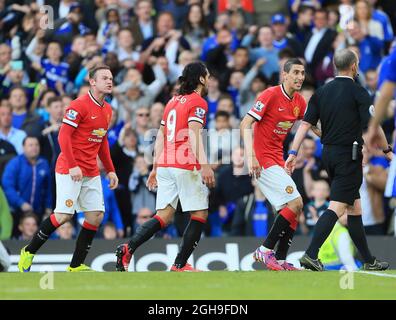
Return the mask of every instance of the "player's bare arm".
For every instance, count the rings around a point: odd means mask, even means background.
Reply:
[[[320,129],[316,126],[312,126],[311,129],[314,134],[320,138],[321,138],[322,133]]]
[[[312,124],[309,123],[305,121],[302,121],[302,122],[296,133],[295,137],[292,144],[291,151],[295,152],[295,154],[289,154],[289,156],[285,163],[285,169],[290,176],[293,172],[295,168],[296,162],[296,156],[301,145],[308,131],[312,128]]]
[[[202,128],[203,127],[201,123],[194,121],[189,121],[189,141],[191,145],[191,149],[201,166],[201,173],[203,181],[206,185],[210,188],[214,187],[215,183],[214,173],[211,167],[208,162],[204,149],[201,132]]]
[[[157,188],[158,186],[156,175],[159,158],[161,155],[163,151],[164,145],[164,129],[163,125],[161,125],[158,131],[154,147],[154,155],[153,168],[150,174],[146,183],[147,188],[151,191]]]
[[[242,139],[244,143],[245,149],[245,153],[247,158],[247,162],[249,171],[249,175],[253,177],[259,178],[261,170],[261,167],[258,161],[254,152],[253,145],[253,134],[252,125],[256,121],[252,116],[246,115],[242,121],[240,125],[240,130]]]
[[[381,126],[379,126],[377,130],[377,136],[376,141],[378,141],[374,144],[369,145],[368,137],[369,133],[369,132],[363,135],[363,139],[365,143],[363,147],[367,147],[368,145],[368,151],[369,151],[373,148],[377,149],[379,148],[383,151],[386,158],[390,161],[393,159],[393,154],[392,149],[389,145],[385,134]]]
[[[374,145],[380,141],[380,134],[379,129],[380,125],[386,116],[387,108],[389,104],[393,97],[394,91],[396,88],[396,83],[388,81],[386,81],[381,88],[379,96],[375,104],[375,113],[371,120],[369,125],[368,132],[366,140],[369,149],[374,148]]]

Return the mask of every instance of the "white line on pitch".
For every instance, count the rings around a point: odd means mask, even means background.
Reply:
[[[377,272],[363,271],[357,271],[357,273],[369,274],[372,275],[381,277],[396,278],[396,275],[392,274],[381,273]]]

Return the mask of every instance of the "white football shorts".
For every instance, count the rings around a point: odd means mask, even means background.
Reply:
[[[102,185],[100,176],[90,177],[84,177],[80,182],[74,182],[69,174],[62,174],[56,173],[55,180],[56,178],[56,207],[54,211],[56,213],[74,214],[75,211],[84,211],[82,212],[99,211],[103,212],[105,211]]]
[[[176,209],[178,200],[180,200],[183,212],[204,210],[208,209],[208,204],[209,190],[202,180],[200,172],[195,170],[193,171],[184,169],[169,167],[159,167],[157,170],[157,179],[158,187],[157,192],[156,209],[158,210],[163,209],[169,205]]]
[[[293,180],[280,165],[275,165],[265,169],[262,168],[260,176],[257,182],[259,187],[261,191],[267,199],[271,204],[278,211],[285,207],[287,203],[301,196],[297,189],[296,185]]]

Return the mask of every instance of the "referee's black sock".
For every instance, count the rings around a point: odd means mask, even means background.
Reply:
[[[70,266],[70,267],[74,268],[78,267],[83,264],[91,246],[93,240],[96,234],[98,227],[92,225],[84,221],[82,228],[80,232],[77,240],[75,249]]]
[[[49,237],[60,225],[57,221],[54,214],[51,214],[50,217],[49,217],[42,222],[38,231],[34,236],[31,241],[28,245],[25,250],[33,254],[35,254],[43,244],[47,241]]]
[[[128,249],[131,254],[141,245],[152,237],[153,235],[166,226],[166,225],[162,219],[157,215],[156,214],[153,218],[147,221],[137,228],[131,239],[128,244]]]
[[[184,267],[188,259],[198,244],[199,240],[200,240],[202,231],[205,224],[206,224],[206,220],[192,216],[190,221],[183,235],[182,242],[180,246],[180,250],[175,260],[174,265],[178,268]]]
[[[353,241],[359,252],[363,258],[365,263],[369,263],[371,264],[375,261],[369,250],[365,233],[362,221],[361,215],[356,216],[352,215],[348,215],[347,220],[349,233]]]
[[[306,253],[309,257],[313,259],[317,259],[319,250],[327,238],[330,234],[335,224],[338,220],[338,216],[333,210],[327,209],[320,217],[315,226],[313,236],[310,245],[307,250]]]
[[[267,237],[263,243],[263,246],[267,248],[272,250],[275,246],[279,239],[285,234],[287,229],[289,228],[290,222],[284,217],[280,214],[278,214],[273,224]]]

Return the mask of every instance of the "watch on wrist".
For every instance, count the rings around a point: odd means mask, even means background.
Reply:
[[[392,146],[388,145],[388,148],[384,150],[383,151],[384,154],[387,154],[393,151],[393,150]]]

